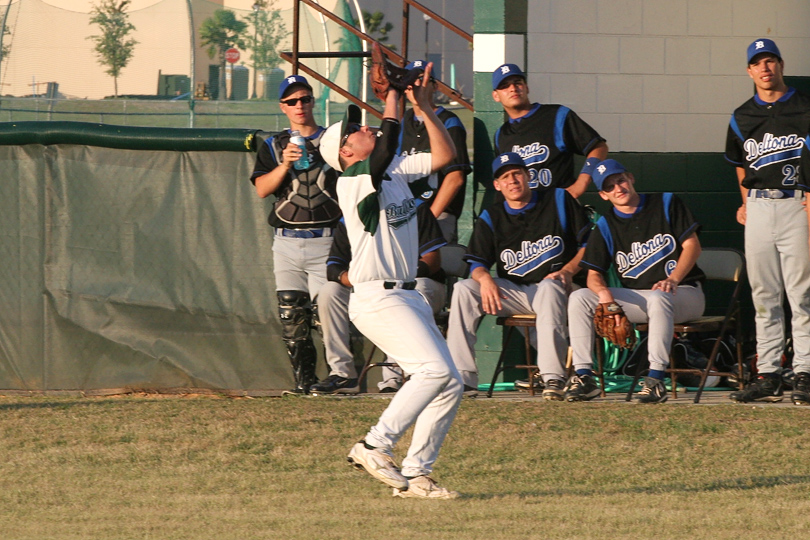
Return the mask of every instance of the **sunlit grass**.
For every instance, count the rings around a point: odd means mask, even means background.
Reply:
[[[733,405],[647,407],[621,403],[572,404],[525,401],[465,400],[435,467],[438,482],[464,494],[458,501],[423,501],[392,499],[389,489],[345,463],[348,448],[374,423],[388,401],[380,399],[284,398],[253,399],[136,397],[118,398],[12,398],[0,398],[0,520],[3,539],[154,538],[316,538],[339,539],[394,538],[713,538],[801,537],[810,531],[807,503],[810,495],[808,413],[805,409],[754,407]],[[396,450],[400,460],[408,442],[407,436]]]

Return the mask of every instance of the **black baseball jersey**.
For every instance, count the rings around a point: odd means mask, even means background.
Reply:
[[[800,160],[806,137],[810,131],[810,98],[790,87],[788,92],[775,103],[765,103],[756,94],[733,112],[727,134],[725,157],[730,163],[745,169],[745,177],[742,182],[743,186],[750,189],[795,189],[808,190],[808,181],[800,179]]]
[[[622,286],[631,289],[651,289],[654,284],[668,277],[675,268],[682,249],[682,242],[692,234],[699,232],[700,226],[694,219],[691,213],[678,197],[670,193],[641,194],[641,204],[633,215],[624,214],[613,208],[599,219],[590,236],[581,264],[584,267],[606,274],[611,264],[615,264]],[[702,281],[705,276],[696,264],[680,284],[687,285]]]
[[[590,125],[585,122],[573,111],[562,105],[542,105],[535,103],[526,115],[518,119],[510,119],[496,131],[494,139],[497,154],[508,152],[515,152],[523,158],[530,172],[530,189],[567,188],[575,182],[573,154],[586,155],[596,144],[605,141]]]
[[[465,177],[465,182],[461,187],[454,198],[448,205],[445,211],[457,217],[461,215],[466,189],[466,175],[472,172],[467,150],[467,132],[459,118],[452,112],[440,107],[434,112],[448,131],[456,149],[456,158],[447,166],[437,173],[431,176],[429,183],[412,184],[419,192],[414,193],[415,197],[428,202],[432,201],[443,182],[445,176],[450,172],[460,170]],[[416,118],[412,108],[405,112],[401,123],[402,127],[397,153],[403,155],[430,151],[430,143],[424,123]]]
[[[320,127],[315,134],[305,138],[310,167],[302,171],[291,169],[285,179],[274,194],[276,198],[273,211],[269,216],[268,221],[271,226],[285,228],[307,229],[329,227],[334,227],[342,215],[336,199],[336,184],[339,174],[325,163],[320,154],[318,146],[325,129]],[[250,182],[255,183],[256,178],[274,170],[282,160],[282,152],[290,141],[290,130],[284,130],[260,144]]]
[[[327,261],[327,280],[338,282],[341,273],[348,271],[352,256],[351,247],[344,220],[340,220],[333,234],[333,241]],[[416,212],[418,233],[419,249],[420,257],[447,244],[436,219],[430,210],[429,205],[423,203],[418,205]],[[447,279],[441,267],[436,273],[429,275],[422,275],[418,272],[416,277],[427,277],[443,283]]]
[[[562,188],[540,192],[533,192],[531,202],[519,211],[511,208],[505,203],[497,203],[481,213],[476,222],[465,259],[473,268],[480,265],[488,269],[496,263],[498,277],[520,284],[537,283],[553,272],[558,271],[574,257],[581,246],[587,239],[591,224],[583,207]]]

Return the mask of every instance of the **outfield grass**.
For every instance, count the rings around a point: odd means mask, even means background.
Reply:
[[[456,501],[394,500],[388,488],[348,466],[345,457],[351,445],[373,424],[388,401],[383,399],[280,398],[248,399],[153,397],[116,398],[0,397],[0,535],[5,539],[196,539],[211,538],[270,539],[510,539],[541,538],[560,539],[801,538],[810,533],[807,410],[796,408],[775,408],[735,405],[693,406],[681,405],[647,406],[619,403],[566,404],[531,401],[464,400],[434,473],[441,484],[464,494]],[[400,460],[406,440],[396,450]]]

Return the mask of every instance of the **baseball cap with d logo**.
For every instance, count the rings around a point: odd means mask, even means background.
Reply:
[[[518,76],[526,80],[525,74],[517,64],[503,64],[494,71],[492,75],[492,84],[493,90],[496,90],[504,79],[511,76]]]
[[[775,42],[766,38],[762,38],[756,40],[749,45],[747,51],[747,58],[748,64],[751,64],[755,56],[764,53],[772,54],[781,60],[781,54]]]
[[[493,178],[497,179],[499,177],[499,173],[505,168],[518,166],[519,167],[526,168],[525,162],[521,156],[514,152],[506,152],[496,157],[492,164]]]

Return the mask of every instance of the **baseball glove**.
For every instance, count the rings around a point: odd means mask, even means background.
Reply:
[[[417,68],[409,70],[398,66],[389,61],[383,52],[381,47],[378,42],[374,42],[372,46],[372,60],[371,69],[369,74],[371,86],[374,93],[380,100],[385,101],[389,89],[393,88],[402,93],[405,89],[414,84],[422,72],[422,70]]]
[[[634,347],[636,340],[635,332],[632,325],[619,304],[615,302],[609,303],[599,303],[596,308],[594,316],[594,327],[597,335],[606,339],[620,348],[624,348],[629,350]]]

